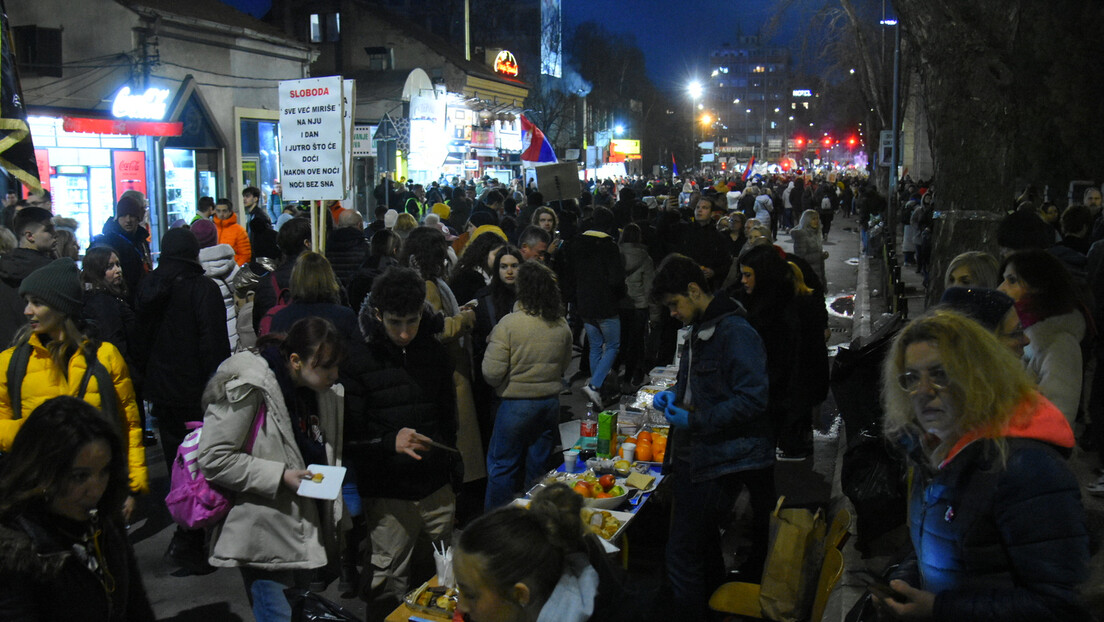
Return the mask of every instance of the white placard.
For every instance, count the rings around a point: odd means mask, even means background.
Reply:
[[[352,153],[353,157],[367,157],[376,156],[372,140],[376,126],[361,124],[354,125],[352,144]]]
[[[343,118],[344,148],[343,157],[345,174],[344,175],[344,199],[351,193],[353,176],[352,171],[352,157],[353,125],[355,112],[356,90],[356,80],[346,78],[343,82]]]
[[[345,194],[345,150],[346,146],[343,96],[344,88],[341,76],[285,81],[280,81],[281,180],[284,200],[341,200]]]

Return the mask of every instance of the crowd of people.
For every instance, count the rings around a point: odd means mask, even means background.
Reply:
[[[21,573],[18,581],[0,583],[0,613],[33,612],[27,619],[47,619],[60,605],[49,597],[66,572],[94,578],[106,589],[105,611],[126,612],[122,620],[152,618],[124,533],[148,484],[145,453],[152,419],[169,469],[189,431],[203,425],[194,449],[198,468],[211,483],[233,493],[230,513],[212,529],[176,528],[167,555],[194,575],[238,567],[257,620],[290,620],[285,587],[321,589],[336,580],[343,596],[360,596],[370,620],[381,620],[433,571],[430,542],[454,542],[462,608],[475,620],[534,619],[569,610],[573,619],[639,619],[665,611],[705,620],[709,595],[726,575],[720,540],[737,498],[746,490],[753,516],[740,573],[754,581],[767,558],[776,461],[812,460],[814,424],[829,390],[826,239],[835,216],[857,216],[865,252],[874,246],[889,204],[865,178],[789,174],[752,178],[622,179],[588,183],[578,199],[547,202],[532,182],[442,179],[427,186],[380,180],[372,220],[331,202],[323,249],[312,247],[311,222],[288,205],[274,224],[255,188],[245,188],[239,212],[229,199],[201,198],[192,222],[177,221],[161,238],[156,268],[150,250],[144,196],[126,192],[78,267],[57,240],[58,222],[47,207],[13,204],[9,223],[15,242],[0,254],[0,309],[11,346],[0,354],[0,540],[14,543],[0,571]],[[1028,199],[1000,223],[998,237],[1008,256],[965,253],[947,267],[944,305],[902,330],[884,367],[885,434],[917,463],[910,517],[916,552],[895,578],[896,597],[876,600],[885,619],[1087,619],[1076,601],[1089,550],[1078,488],[1065,461],[1085,420],[1094,422],[1081,443],[1093,447],[1104,421],[1103,373],[1094,325],[1104,245],[1091,245],[1101,209],[1099,192],[1061,214],[1062,235]],[[672,506],[663,591],[633,595],[579,524],[579,497],[566,489],[548,487],[525,511],[509,505],[554,465],[561,395],[577,393],[596,411],[612,407],[646,381],[648,369],[676,360],[678,381],[653,402],[672,428],[665,462]],[[905,264],[930,271],[935,192],[906,182],[901,197]],[[347,467],[341,494],[331,502],[296,495],[315,464]],[[1062,514],[1044,536],[1022,527],[1009,513]],[[972,519],[946,527],[933,518],[940,503]],[[47,419],[70,439],[48,448],[42,437]],[[919,543],[931,534],[955,549],[942,553]],[[974,492],[961,506],[945,491],[958,485]],[[996,521],[997,527],[975,534],[974,515]],[[1044,555],[1055,562],[1030,573],[1024,565]],[[51,567],[41,556],[58,548],[68,551]],[[775,243],[789,234],[792,253]],[[1088,492],[1104,493],[1104,476]],[[579,372],[567,374],[578,350]]]

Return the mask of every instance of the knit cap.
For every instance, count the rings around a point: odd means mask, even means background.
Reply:
[[[203,218],[194,222],[191,226],[191,231],[195,237],[201,249],[213,246],[218,243],[217,227],[211,220]]]
[[[133,216],[140,219],[144,216],[145,210],[141,203],[131,196],[124,195],[119,200],[116,207],[116,217]]]
[[[444,203],[435,203],[432,208],[432,212],[438,215],[442,219],[448,219],[450,215],[451,211],[450,206]]]
[[[163,237],[161,243],[161,259],[176,259],[197,262],[200,246],[194,234],[188,229],[170,229]]]
[[[18,291],[20,296],[32,296],[42,301],[48,307],[71,318],[78,317],[83,307],[80,280],[80,273],[73,259],[64,256],[32,272],[23,279]]]

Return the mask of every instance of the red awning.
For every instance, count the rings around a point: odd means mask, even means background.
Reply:
[[[162,122],[74,117],[63,117],[63,129],[67,132],[109,134],[140,136],[180,136],[182,132],[182,122]]]

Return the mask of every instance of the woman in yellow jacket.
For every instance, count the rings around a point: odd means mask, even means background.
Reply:
[[[18,292],[27,302],[24,312],[29,324],[21,329],[12,347],[0,353],[0,451],[8,451],[21,426],[33,410],[48,399],[63,395],[78,397],[97,407],[110,418],[128,449],[130,495],[122,510],[128,519],[134,508],[137,494],[148,492],[149,485],[135,392],[127,367],[120,352],[110,342],[97,343],[82,333],[75,320],[80,315],[82,300],[78,269],[73,259],[61,258],[33,272],[23,280]],[[109,382],[110,390],[102,388]]]

